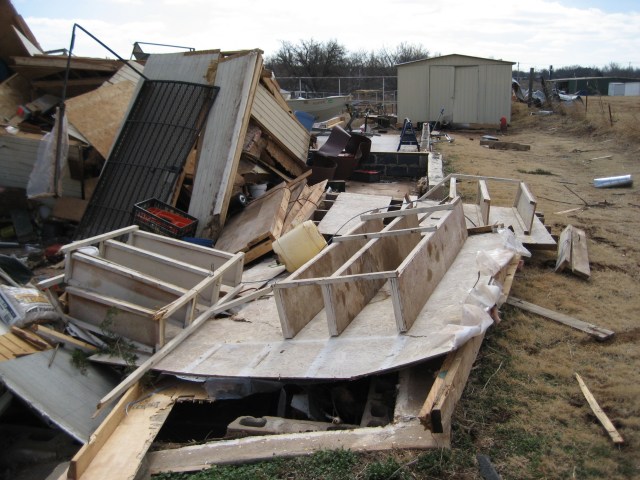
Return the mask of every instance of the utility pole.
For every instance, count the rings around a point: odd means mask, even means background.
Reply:
[[[528,100],[528,106],[531,107],[533,98],[532,96],[533,90],[534,69],[535,68],[530,68],[529,79],[529,83]]]

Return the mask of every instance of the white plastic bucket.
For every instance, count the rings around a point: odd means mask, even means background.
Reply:
[[[267,189],[267,185],[268,184],[265,183],[261,184],[251,184],[248,186],[249,192],[252,198],[256,199],[263,195],[266,191]]]
[[[317,228],[313,221],[309,220],[297,226],[278,239],[273,242],[273,250],[278,255],[280,262],[284,264],[287,271],[292,272],[299,268],[325,248],[327,244],[324,238]]]

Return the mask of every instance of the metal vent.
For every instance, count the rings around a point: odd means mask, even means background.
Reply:
[[[134,204],[150,198],[155,198],[166,203],[170,203],[178,178],[217,95],[220,87],[182,82],[145,80],[142,85],[100,176],[97,186],[76,232],[75,239],[90,237],[127,226],[132,223]]]

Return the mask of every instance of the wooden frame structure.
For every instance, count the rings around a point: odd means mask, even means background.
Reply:
[[[233,288],[241,282],[244,255],[229,253],[200,246],[139,230],[139,226],[132,226],[63,246],[61,251],[66,254],[65,275],[57,280],[67,283],[68,319],[91,331],[102,333],[105,329],[142,345],[156,349],[165,345],[166,322],[171,320],[184,328],[191,323],[197,311],[215,305],[218,301],[222,284]],[[93,256],[80,249],[94,245],[98,247],[99,256]],[[117,240],[126,235],[126,241]]]
[[[402,334],[409,330],[431,294],[455,258],[467,238],[462,202],[457,197],[452,203],[440,206],[420,207],[360,216],[363,221],[345,236],[350,240],[336,242],[283,281],[274,285],[274,292],[284,338],[294,338],[324,307],[330,334],[337,337],[369,302],[386,281],[390,281],[397,331]],[[425,227],[426,235],[422,237],[419,214],[433,215],[436,211],[442,215],[435,227]],[[387,226],[383,226],[381,218],[393,218]],[[415,285],[421,285],[421,290],[415,289]]]

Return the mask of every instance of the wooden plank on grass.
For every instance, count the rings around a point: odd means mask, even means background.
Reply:
[[[615,444],[620,444],[624,443],[624,440],[608,417],[599,405],[595,398],[591,393],[586,385],[578,373],[574,373],[581,390],[594,413],[609,435]]]
[[[519,299],[514,297],[509,297],[506,302],[511,305],[519,308],[555,321],[571,327],[589,334],[598,340],[603,341],[608,339],[613,336],[615,332],[580,320],[561,313],[550,310],[545,308]]]
[[[514,142],[508,142],[489,140],[480,140],[480,146],[486,146],[491,149],[505,150],[528,151],[531,149],[530,145],[516,143]]]

